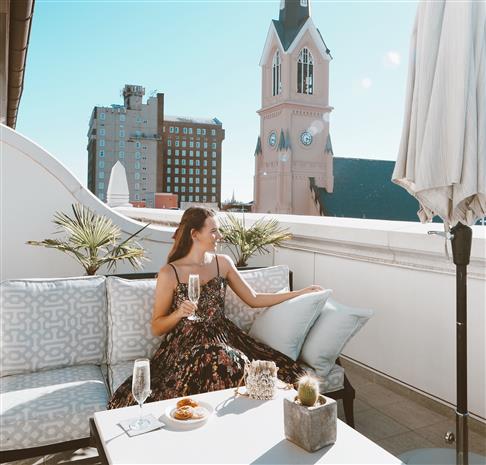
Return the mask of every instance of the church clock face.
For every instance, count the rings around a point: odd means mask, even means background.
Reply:
[[[275,147],[275,146],[277,142],[277,137],[275,132],[273,130],[268,137],[268,142],[271,147]]]
[[[307,131],[303,131],[300,136],[300,140],[304,146],[309,146],[312,142],[313,138],[311,134]]]

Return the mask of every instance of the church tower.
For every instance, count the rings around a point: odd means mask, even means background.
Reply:
[[[316,187],[324,187],[328,192],[332,192],[333,184],[332,161],[332,151],[329,133],[329,115],[333,108],[329,106],[329,63],[332,57],[319,31],[311,19],[309,0],[281,0],[279,19],[271,22],[260,63],[262,70],[262,105],[258,113],[260,117],[260,131],[255,152],[254,211],[264,213],[318,215],[322,213],[315,195]]]

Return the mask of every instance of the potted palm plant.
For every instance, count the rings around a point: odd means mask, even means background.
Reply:
[[[230,252],[233,256],[237,267],[241,268],[246,266],[250,257],[255,254],[262,254],[270,252],[269,246],[279,247],[283,242],[292,238],[291,233],[286,229],[280,227],[278,220],[274,219],[266,220],[264,217],[259,219],[250,227],[246,229],[244,217],[240,219],[235,215],[229,213],[220,221],[220,231],[223,238],[222,242],[228,245]]]
[[[78,261],[85,270],[87,275],[94,275],[102,265],[106,265],[109,270],[114,270],[118,262],[126,260],[136,269],[140,268],[145,258],[145,250],[134,240],[148,225],[146,225],[126,239],[121,242],[121,230],[109,218],[97,214],[81,204],[73,204],[72,208],[74,216],[72,217],[63,212],[56,212],[53,221],[58,227],[60,232],[66,232],[66,237],[62,239],[45,239],[41,241],[27,241],[28,245],[42,246],[59,250],[69,255]]]

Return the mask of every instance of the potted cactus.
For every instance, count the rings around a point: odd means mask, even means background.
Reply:
[[[337,405],[335,400],[324,396],[319,393],[319,384],[316,378],[306,375],[299,379],[297,395],[294,399],[284,398],[284,428],[286,438],[309,452],[313,452],[324,447],[334,443],[336,439],[337,413]]]

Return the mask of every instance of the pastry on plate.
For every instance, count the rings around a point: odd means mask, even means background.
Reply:
[[[184,398],[178,401],[176,405],[177,407],[178,408],[186,406],[189,406],[194,408],[199,406],[199,403],[196,401],[188,397],[186,398]]]
[[[190,406],[186,405],[186,406],[179,407],[174,411],[173,416],[175,418],[179,420],[188,420],[192,418],[193,418],[193,408]]]

